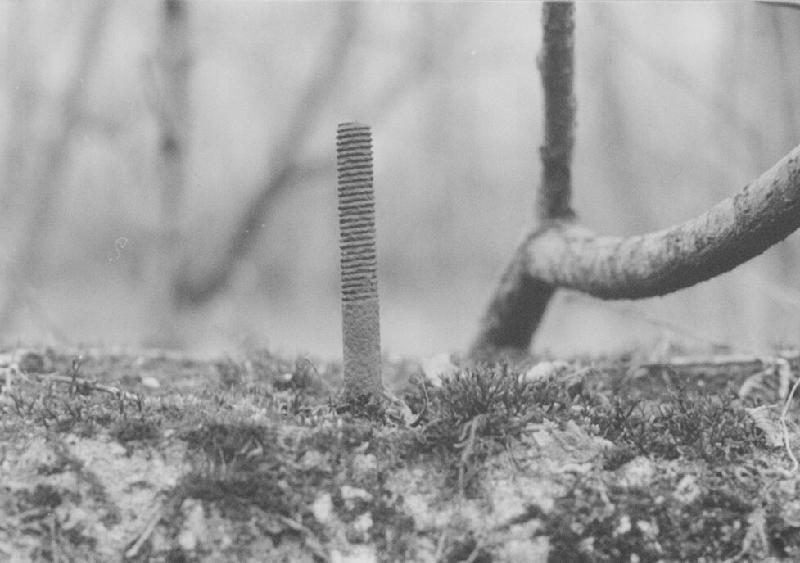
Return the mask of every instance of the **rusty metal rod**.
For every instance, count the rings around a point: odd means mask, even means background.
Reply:
[[[379,307],[377,284],[377,261],[373,183],[372,143],[370,127],[357,123],[342,123],[337,128],[338,203],[340,232],[341,289],[344,374],[346,398],[353,399],[369,396],[379,398],[382,394]]]

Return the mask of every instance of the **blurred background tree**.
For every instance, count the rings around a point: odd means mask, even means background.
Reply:
[[[285,351],[340,355],[334,138],[338,121],[357,120],[372,125],[375,145],[383,342],[390,352],[421,355],[466,347],[500,271],[530,219],[541,137],[541,90],[534,60],[540,44],[539,6],[522,3],[373,3],[73,2],[4,0],[0,2],[2,79],[0,220],[0,330],[5,341],[136,345],[145,342],[174,342],[194,351],[217,353],[252,339]],[[799,142],[800,11],[740,3],[606,3],[578,5],[577,72],[578,123],[574,173],[575,205],[585,223],[599,232],[624,235],[665,227],[698,214],[760,174]],[[797,234],[757,259],[720,278],[667,297],[628,303],[603,303],[575,294],[558,294],[535,345],[559,353],[608,351],[667,338],[752,350],[800,339]],[[169,9],[178,6],[181,24],[170,28]],[[168,51],[185,52],[172,68]],[[181,150],[168,157],[171,135]]]
[[[178,266],[183,245],[181,220],[183,202],[187,188],[188,162],[188,141],[191,135],[190,122],[191,115],[190,74],[192,62],[190,48],[188,5],[182,0],[163,0],[159,44],[146,79],[149,79],[149,106],[157,121],[159,128],[158,153],[158,180],[160,191],[159,227],[158,240],[152,251],[153,261],[148,278],[151,293],[149,335],[145,337],[145,343],[156,346],[173,347],[182,345],[178,323],[180,319],[175,292],[178,276]]]

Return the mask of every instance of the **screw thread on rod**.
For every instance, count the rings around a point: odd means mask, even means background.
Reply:
[[[343,349],[345,388],[347,397],[353,398],[369,395],[380,398],[382,391],[378,293],[377,288],[377,261],[373,183],[372,141],[370,127],[357,123],[344,123],[337,126],[338,209],[339,213]]]

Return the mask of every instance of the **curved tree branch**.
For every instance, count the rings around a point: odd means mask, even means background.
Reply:
[[[682,224],[648,234],[630,237],[597,236],[571,221],[557,221],[529,235],[518,249],[491,301],[473,350],[510,347],[527,348],[546,308],[541,304],[558,287],[578,290],[603,299],[633,299],[663,295],[712,278],[730,270],[756,256],[800,228],[800,145],[770,169],[731,198],[725,199],[705,213]]]
[[[604,299],[632,299],[663,295],[709,279],[728,271],[756,256],[783,239],[800,227],[800,147],[797,147],[769,170],[732,197],[724,200],[705,213],[682,224],[648,234],[624,238],[592,235],[581,228],[569,225],[557,225],[530,236],[524,248],[528,275],[559,287],[576,289]]]
[[[598,236],[578,225],[568,213],[545,212],[549,209],[568,209],[568,196],[566,205],[538,208],[542,225],[527,236],[514,255],[492,297],[471,350],[471,355],[479,357],[505,349],[526,349],[545,312],[549,300],[557,288],[570,288],[604,299],[633,299],[663,295],[712,278],[730,270],[756,256],[800,228],[800,145],[771,168],[732,197],[724,200],[705,213],[682,224],[644,235],[629,237]],[[547,176],[543,174],[544,185],[540,190],[540,200],[558,201],[547,195]],[[544,53],[547,57],[547,18],[545,18]],[[545,79],[545,97],[551,95],[550,82]],[[561,26],[561,33],[571,35],[571,26]],[[545,168],[547,152],[542,150]]]

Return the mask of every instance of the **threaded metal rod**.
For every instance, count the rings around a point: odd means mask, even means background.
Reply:
[[[345,392],[350,399],[368,395],[379,398],[382,394],[379,307],[377,288],[377,261],[373,181],[372,140],[369,126],[357,123],[342,123],[337,127],[338,208],[339,212],[343,348]]]

